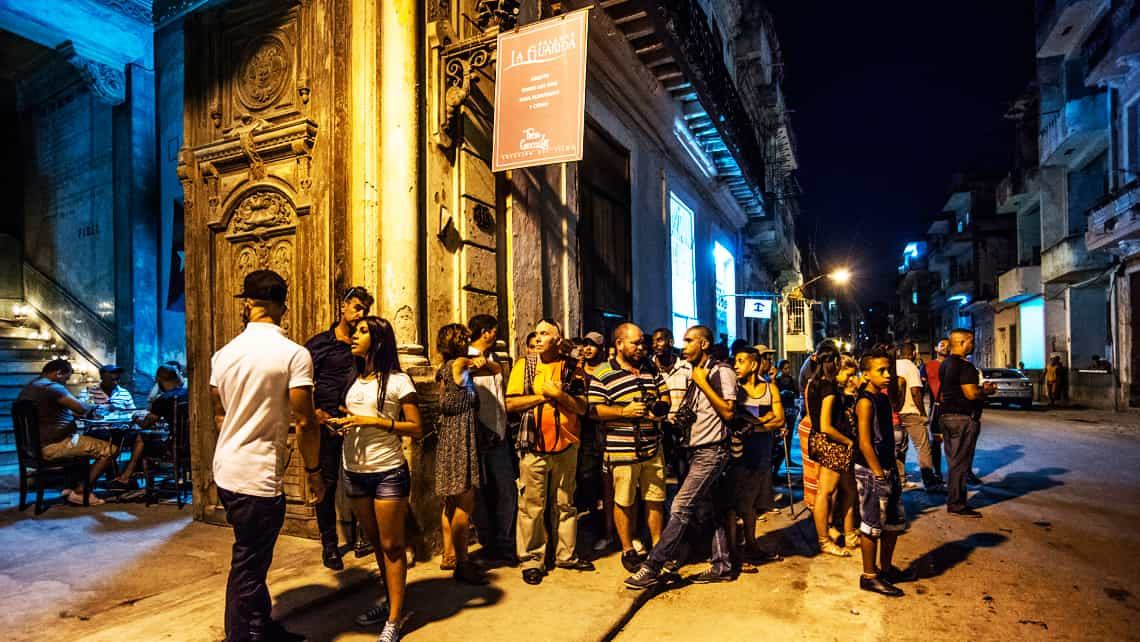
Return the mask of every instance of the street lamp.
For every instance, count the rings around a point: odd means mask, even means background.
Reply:
[[[803,289],[809,285],[827,276],[837,283],[842,284],[848,282],[851,277],[851,271],[847,268],[839,268],[830,272],[818,275],[800,285],[793,288],[788,296],[803,298]]]

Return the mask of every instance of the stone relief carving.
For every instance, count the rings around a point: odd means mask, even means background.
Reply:
[[[126,79],[124,70],[104,63],[87,58],[77,53],[72,43],[68,41],[60,45],[57,50],[62,57],[78,71],[83,80],[97,100],[116,107],[126,101]]]
[[[261,129],[269,127],[270,123],[262,119],[255,118],[246,112],[241,118],[241,125],[228,129],[223,133],[228,137],[238,137],[242,151],[249,164],[249,174],[251,182],[265,179],[266,172],[264,162],[257,151],[253,138],[253,133]]]
[[[446,20],[450,18],[451,0],[428,0],[427,4],[428,22],[442,20]]]
[[[280,39],[274,36],[264,36],[250,43],[245,50],[236,85],[236,91],[239,99],[246,108],[253,110],[260,110],[273,105],[280,97],[286,85],[291,66],[288,48]]]
[[[211,212],[215,211],[219,203],[219,173],[213,163],[206,162],[201,164],[200,171],[206,186],[208,208]]]
[[[311,158],[312,142],[309,140],[300,140],[292,142],[291,149],[297,156],[295,174],[295,181],[302,191],[308,191],[311,187],[312,183],[311,174]]]
[[[285,197],[278,193],[270,191],[262,191],[251,194],[243,199],[235,208],[230,227],[233,232],[247,232],[255,230],[273,228],[288,225],[295,219],[296,213],[294,208]]]

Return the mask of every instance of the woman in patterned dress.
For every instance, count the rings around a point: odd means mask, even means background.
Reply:
[[[846,532],[853,530],[851,503],[855,496],[853,478],[851,474],[854,438],[844,407],[843,389],[853,369],[843,369],[839,351],[831,347],[823,347],[816,355],[817,366],[805,395],[808,400],[812,427],[809,443],[810,456],[820,464],[819,484],[813,511],[818,541],[822,552],[841,557],[849,557],[851,552],[835,543],[828,532],[833,508],[844,516]]]
[[[473,385],[472,374],[500,374],[499,365],[480,356],[467,356],[471,333],[461,324],[450,324],[440,328],[437,339],[437,348],[444,360],[436,374],[436,379],[441,388],[435,473],[435,493],[444,499],[441,521],[443,537],[443,568],[447,568],[450,562],[454,564],[453,576],[459,581],[472,584],[486,584],[486,577],[468,558],[468,540],[470,517],[474,509],[476,487],[480,485],[477,442],[477,421],[478,397]]]

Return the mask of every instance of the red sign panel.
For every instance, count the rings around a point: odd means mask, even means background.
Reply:
[[[497,50],[492,169],[498,171],[524,167],[576,161],[582,158],[584,119],[587,28],[588,9],[583,9],[498,35]]]

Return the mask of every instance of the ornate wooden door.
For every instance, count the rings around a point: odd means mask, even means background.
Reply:
[[[257,269],[274,269],[290,284],[288,311],[282,324],[289,338],[301,344],[328,322],[344,256],[335,256],[332,248],[343,247],[345,206],[337,180],[340,159],[335,108],[345,84],[334,69],[343,69],[339,55],[345,34],[344,10],[331,0],[296,2],[267,0],[211,9],[189,17],[186,22],[185,138],[178,169],[185,193],[186,246],[187,348],[190,373],[195,516],[210,522],[225,523],[212,477],[212,460],[217,433],[210,404],[209,357],[243,330],[240,303],[234,298],[246,274]],[[305,505],[300,456],[294,452],[286,474],[287,532],[312,535],[315,531],[313,510]]]

